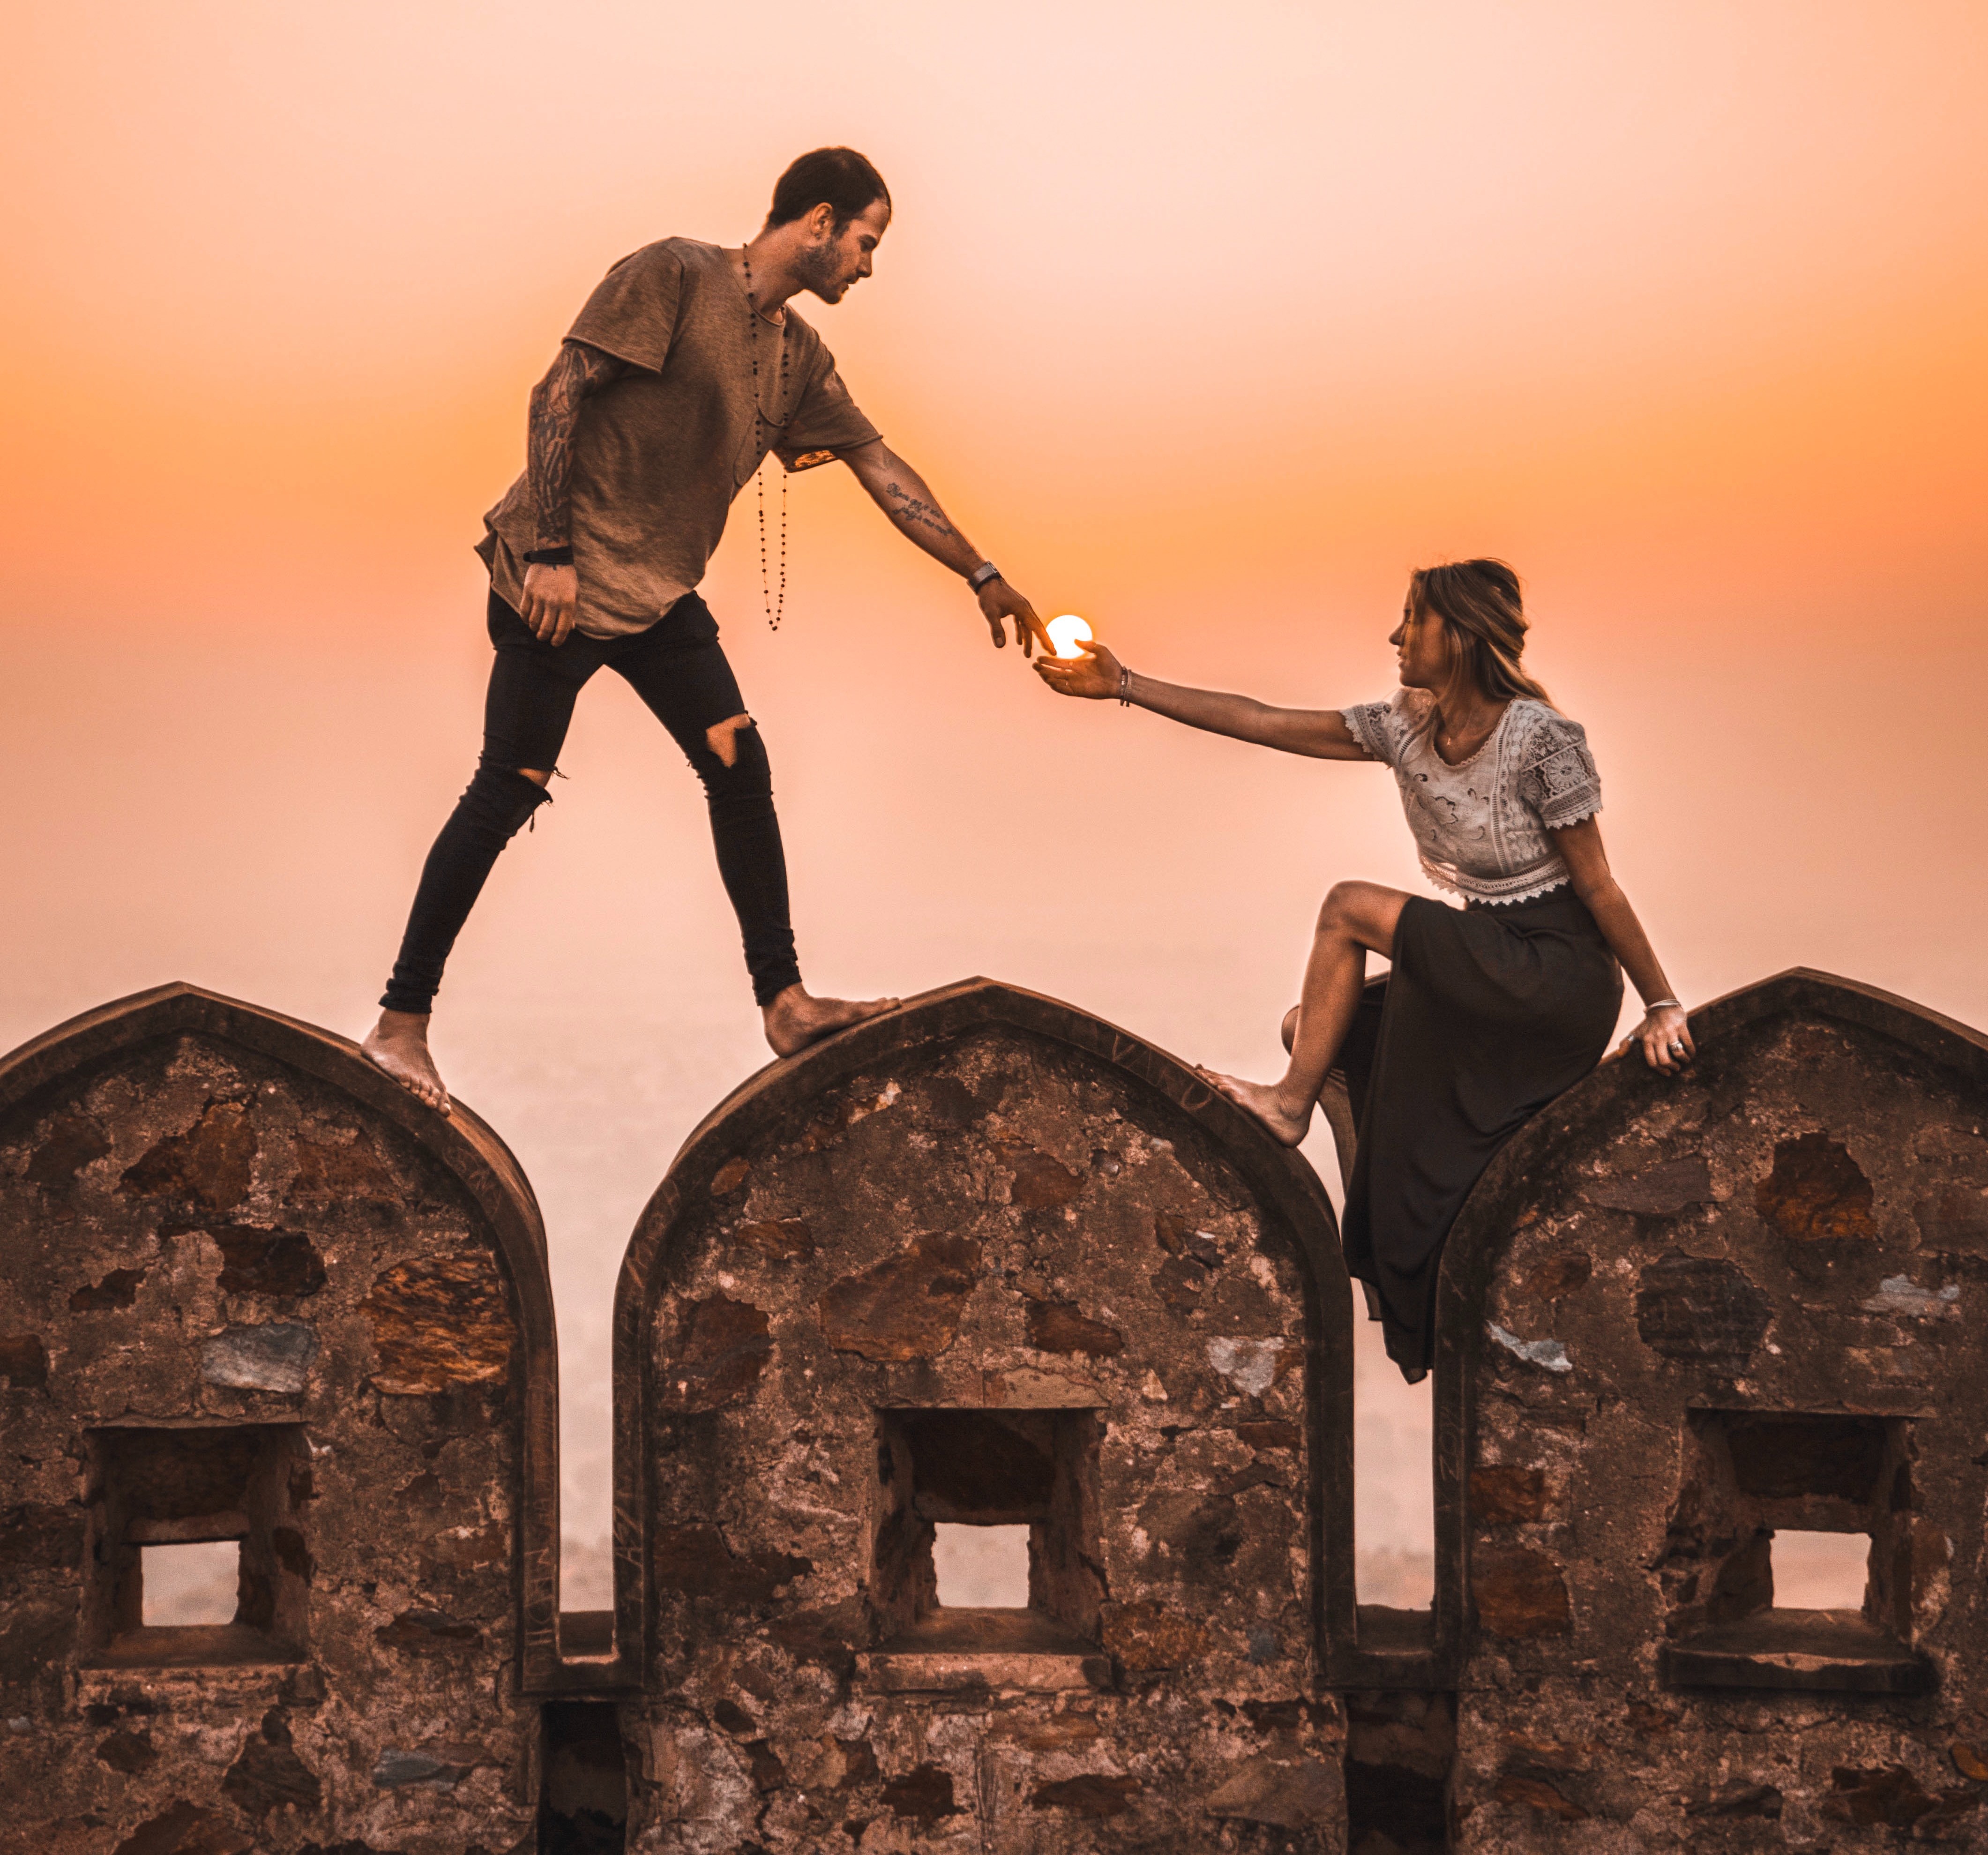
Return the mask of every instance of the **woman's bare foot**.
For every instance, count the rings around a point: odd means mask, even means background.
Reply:
[[[445,1115],[450,1112],[450,1099],[428,1048],[428,1015],[383,1010],[377,1023],[361,1043],[362,1053],[367,1059],[421,1100]]]
[[[1280,1086],[1254,1083],[1197,1066],[1195,1073],[1256,1119],[1283,1145],[1296,1147],[1303,1140],[1310,1126],[1312,1104],[1307,1103],[1301,1113],[1293,1113],[1285,1102]]]
[[[778,1056],[790,1056],[837,1031],[898,1008],[900,1001],[894,998],[865,1001],[813,998],[798,983],[784,990],[762,1009],[766,1040]]]

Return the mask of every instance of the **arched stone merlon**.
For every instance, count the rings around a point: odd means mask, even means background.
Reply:
[[[0,1137],[20,1130],[62,1096],[79,1097],[98,1076],[142,1060],[148,1046],[166,1050],[191,1041],[307,1079],[350,1103],[355,1123],[392,1128],[459,1188],[502,1269],[518,1353],[509,1370],[520,1376],[516,1451],[520,1480],[512,1525],[519,1613],[512,1629],[524,1688],[541,1686],[557,1667],[558,1517],[556,1344],[543,1221],[532,1188],[513,1155],[492,1128],[458,1100],[448,1117],[428,1110],[364,1059],[353,1042],[298,1020],[185,983],[173,983],[107,1004],[58,1025],[0,1059]],[[327,1203],[341,1189],[333,1179],[314,1201]],[[81,1136],[92,1144],[103,1137],[93,1130]]]
[[[1061,1063],[1080,1055],[1082,1069],[1125,1090],[1128,1117],[1209,1152],[1236,1178],[1270,1247],[1297,1264],[1304,1306],[1310,1576],[1310,1664],[1320,1684],[1334,1656],[1352,1649],[1352,1382],[1348,1289],[1330,1204],[1308,1162],[1279,1146],[1186,1066],[1140,1038],[1060,1002],[980,978],[931,992],[759,1073],[719,1104],[684,1144],[630,1239],[614,1303],[614,1549],[617,1557],[617,1679],[654,1687],[648,1556],[655,1514],[650,1444],[663,1398],[654,1335],[678,1233],[718,1198],[746,1204],[749,1167],[795,1137],[823,1101],[860,1078],[873,1078],[891,1100],[891,1079],[902,1075],[908,1093],[973,1038],[1003,1038]],[[946,1142],[979,1125],[982,1109],[962,1096],[955,1134],[918,1135],[932,1152],[931,1173],[943,1171]]]
[[[1916,1810],[1973,1809],[1936,1750],[1980,1715],[1988,1650],[1980,1517],[1988,1493],[1979,1401],[1988,1360],[1988,1036],[1873,987],[1800,968],[1730,994],[1692,1015],[1697,1061],[1675,1079],[1634,1059],[1604,1065],[1530,1122],[1488,1169],[1451,1234],[1439,1289],[1436,1373],[1437,1610],[1433,1678],[1461,1690],[1456,1792],[1472,1850],[1519,1846],[1550,1818],[1689,1836],[1686,1808],[1826,1823],[1865,1806],[1848,1794],[1865,1782],[1907,1786]],[[1780,1535],[1817,1532],[1860,1539],[1863,1609],[1805,1609],[1777,1583]]]

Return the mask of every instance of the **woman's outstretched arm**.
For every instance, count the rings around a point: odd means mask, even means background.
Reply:
[[[1192,727],[1307,757],[1345,760],[1371,759],[1337,710],[1310,711],[1276,708],[1244,696],[1172,684],[1126,670],[1103,644],[1093,642],[1086,657],[1072,660],[1040,658],[1034,667],[1046,684],[1061,694],[1089,700],[1122,697],[1131,704]]]
[[[1568,866],[1574,890],[1587,907],[1645,1005],[1645,1015],[1617,1055],[1638,1042],[1650,1065],[1671,1073],[1679,1070],[1696,1055],[1685,1012],[1675,1000],[1653,948],[1628,899],[1611,871],[1596,818],[1591,817],[1551,833],[1554,843]]]

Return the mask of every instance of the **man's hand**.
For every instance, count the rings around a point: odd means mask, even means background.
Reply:
[[[980,607],[989,625],[995,647],[1004,647],[1006,641],[1002,619],[1013,618],[1016,637],[1025,658],[1030,657],[1035,643],[1040,642],[1046,654],[1053,657],[1055,650],[1043,625],[1026,598],[998,577],[982,587],[978,595]]]
[[[555,647],[563,644],[573,627],[579,583],[576,568],[571,565],[556,566],[534,563],[528,566],[523,583],[522,617],[537,638]]]

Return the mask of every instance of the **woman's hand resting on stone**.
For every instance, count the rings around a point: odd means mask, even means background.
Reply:
[[[1042,680],[1060,694],[1087,699],[1103,699],[1118,695],[1123,673],[1121,665],[1109,648],[1094,639],[1088,645],[1087,654],[1073,660],[1063,660],[1046,655],[1036,660],[1034,668]]]

